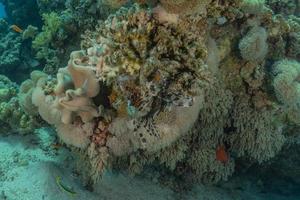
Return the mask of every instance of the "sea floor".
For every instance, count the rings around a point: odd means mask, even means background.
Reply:
[[[120,173],[117,174],[109,173],[104,174],[103,179],[95,186],[95,190],[91,192],[84,188],[79,179],[73,172],[74,163],[74,159],[67,149],[62,147],[54,148],[55,134],[51,129],[45,128],[37,129],[34,134],[23,136],[12,134],[5,136],[0,136],[0,200],[101,200],[175,200],[179,199],[194,200],[300,200],[300,191],[296,192],[291,192],[291,187],[283,182],[277,180],[277,185],[272,187],[272,192],[264,186],[258,177],[250,178],[246,176],[233,177],[229,182],[223,183],[216,186],[210,186],[198,185],[183,194],[179,194],[166,187],[163,187],[147,178],[135,177]],[[58,176],[61,180],[61,183],[71,189],[75,194],[68,193],[60,187],[57,181]],[[267,188],[270,188],[270,182]]]

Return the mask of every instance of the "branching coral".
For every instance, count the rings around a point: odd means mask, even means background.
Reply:
[[[226,135],[225,135],[224,131],[229,118],[230,111],[233,101],[231,92],[218,85],[218,81],[210,85],[205,91],[204,107],[200,112],[198,120],[191,132],[191,138],[189,150],[187,154],[187,161],[189,164],[189,169],[198,175],[194,178],[203,182],[210,183],[217,182],[221,180],[226,180],[234,172],[234,159],[230,158],[225,164],[216,159],[216,150],[220,145],[224,145]]]
[[[23,134],[29,133],[34,131],[35,126],[37,125],[35,119],[31,116],[25,113],[23,109],[21,107],[17,97],[16,98],[18,89],[16,84],[12,83],[7,77],[1,75],[0,78],[0,122],[2,126],[2,131],[7,132],[5,133],[17,132]]]
[[[246,156],[251,158],[260,163],[274,157],[281,149],[285,141],[285,137],[282,133],[283,126],[276,119],[276,110],[264,108],[263,110],[252,109],[249,105],[246,98],[240,96],[236,103],[235,109],[233,112],[233,117],[234,119],[233,126],[235,130],[230,137],[230,141],[232,149],[240,156]]]
[[[44,14],[43,16],[44,24],[42,32],[38,34],[35,38],[32,43],[32,47],[37,51],[38,51],[37,56],[37,58],[41,59],[45,56],[43,52],[47,51],[42,49],[46,48],[47,49],[52,41],[61,25],[61,21],[59,16],[57,13],[53,12],[49,13],[51,14]]]
[[[9,33],[9,28],[8,24],[4,19],[0,19],[1,27],[0,38],[0,70],[2,74],[8,74],[9,71],[16,70],[17,66],[18,66],[22,63],[20,55],[21,51],[21,37],[17,34],[10,32]]]
[[[2,123],[4,122],[3,127],[4,125],[4,131],[8,131],[5,133],[16,132],[22,134],[32,133],[36,127],[36,123],[34,119],[29,115],[28,115],[21,109],[17,98],[13,98],[8,102],[2,102],[0,105],[0,119]],[[6,130],[5,126],[8,126]]]
[[[30,45],[22,40],[21,34],[11,31],[7,21],[3,19],[0,19],[0,73],[4,74],[12,80],[19,83],[27,78],[27,74],[33,69],[37,67],[39,64],[33,57],[31,52]]]

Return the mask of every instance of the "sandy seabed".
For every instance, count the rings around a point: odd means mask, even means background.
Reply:
[[[25,136],[14,134],[0,137],[0,200],[99,200],[175,200],[179,199],[194,200],[294,200],[298,200],[300,197],[291,196],[259,192],[257,185],[248,180],[234,179],[219,186],[211,186],[197,185],[188,192],[181,194],[174,192],[169,188],[163,187],[156,183],[146,178],[136,177],[134,178],[128,175],[120,173],[116,174],[108,173],[104,174],[103,179],[95,186],[95,190],[91,192],[85,189],[77,176],[73,174],[74,159],[67,149],[61,147],[57,150],[52,147],[55,141],[55,133],[51,129],[45,128],[40,128],[33,134]],[[60,177],[62,182],[77,193],[72,195],[61,189],[58,185],[55,178]]]

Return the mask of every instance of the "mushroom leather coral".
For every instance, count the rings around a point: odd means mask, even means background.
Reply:
[[[84,86],[85,90],[85,95],[88,97],[95,97],[99,92],[100,87],[98,79],[97,79],[93,69],[92,68],[85,66],[88,65],[88,66],[93,64],[91,59],[93,58],[93,57],[85,55],[83,51],[76,51],[71,53],[70,60],[67,69],[71,76],[73,81],[73,83],[76,89],[81,88]]]
[[[75,116],[80,116],[81,120],[84,122],[88,122],[92,120],[93,118],[98,116],[98,112],[96,107],[92,101],[91,99],[86,96],[85,97],[85,93],[84,89],[80,88],[76,90],[68,90],[65,92],[65,96],[61,98],[59,98],[58,102],[58,106],[59,106],[61,111],[62,117],[61,119],[64,124],[70,124],[73,120]]]
[[[89,140],[89,136],[94,132],[90,130],[86,131],[84,126],[94,119],[94,118],[99,116],[98,109],[91,98],[95,96],[99,93],[99,83],[92,68],[81,66],[86,64],[82,62],[87,59],[81,51],[77,51],[72,54],[67,67],[60,69],[57,75],[57,84],[52,88],[53,92],[49,94],[45,94],[44,88],[45,89],[50,80],[49,80],[44,76],[39,79],[33,90],[32,99],[33,104],[38,107],[39,113],[43,119],[57,128],[58,134],[62,140],[68,144],[78,147],[83,148],[87,146]],[[78,117],[81,122],[79,123],[84,123],[83,126],[74,126],[73,124]],[[74,129],[78,130],[72,134],[69,131]],[[85,133],[89,131],[89,134]]]

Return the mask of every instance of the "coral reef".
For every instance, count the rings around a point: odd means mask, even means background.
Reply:
[[[36,52],[36,58],[42,60],[42,59],[46,60],[47,65],[53,66],[55,65],[59,65],[59,59],[56,57],[58,53],[50,46],[53,41],[58,39],[56,35],[62,23],[58,13],[52,12],[48,14],[43,14],[43,18],[44,24],[42,28],[42,32],[38,33],[34,38],[32,42],[32,47]]]
[[[54,12],[52,12],[48,14],[44,14],[43,17],[44,22],[43,31],[37,35],[32,43],[34,49],[39,49],[37,48],[42,47],[49,44],[59,29],[61,25],[61,23],[60,18],[58,14]],[[38,53],[37,55],[39,57],[40,57]]]
[[[37,3],[41,17],[44,23],[41,32],[34,37],[32,43],[32,47],[35,51],[37,59],[44,64],[44,71],[55,76],[59,67],[66,65],[70,53],[79,48],[78,42],[82,33],[87,29],[95,28],[98,20],[106,18],[115,8],[118,5],[111,5],[112,1],[83,1],[71,0],[63,2],[59,1],[51,1],[39,0]],[[118,1],[114,2],[118,4]]]
[[[30,131],[35,118],[40,117],[55,128],[60,139],[78,158],[80,171],[87,186],[92,186],[100,179],[105,170],[112,169],[126,170],[133,174],[141,173],[148,167],[157,166],[162,176],[167,173],[184,180],[206,183],[216,183],[222,180],[226,180],[234,173],[236,164],[244,161],[250,166],[256,164],[263,165],[274,158],[291,137],[288,130],[299,126],[299,75],[300,71],[299,58],[299,40],[300,22],[299,17],[276,14],[274,1],[254,0],[239,0],[221,1],[211,0],[197,1],[193,0],[125,1],[83,1],[69,0],[65,2],[39,0],[38,5],[44,22],[41,32],[37,33],[37,28],[30,26],[23,32],[23,41],[31,42],[37,57],[44,65],[44,72],[33,71],[29,79],[22,83],[16,99],[16,93],[6,98],[7,92],[3,88],[3,99],[1,114],[10,120],[20,116],[27,123],[16,126],[25,128],[25,132]],[[23,114],[17,116],[11,114],[10,105],[18,107]],[[5,33],[17,37],[21,44],[22,37],[16,33]],[[17,131],[10,121],[3,121]],[[0,30],[7,30],[7,26],[0,26]],[[4,88],[12,83],[5,81]]]
[[[288,33],[287,42],[287,55],[289,58],[296,59],[300,60],[299,57],[300,59],[300,18],[298,17],[291,17],[288,19],[288,23],[291,28],[290,32]]]
[[[204,13],[206,13],[206,8],[211,1],[212,0],[205,0],[201,1],[193,0],[174,0],[176,1],[170,0],[161,0],[158,2],[162,5],[161,6],[165,8],[167,12],[171,13],[182,14]]]
[[[287,120],[291,122],[295,123],[299,125],[300,121],[299,110],[299,104],[300,98],[299,87],[300,87],[299,83],[300,63],[294,60],[289,60],[285,59],[275,63],[273,67],[273,75],[274,73],[273,85],[276,96],[279,102],[283,104],[283,108],[286,114]]]
[[[14,132],[21,133],[19,134],[24,134],[33,132],[36,127],[37,123],[33,117],[25,113],[21,107],[19,101],[17,97],[18,90],[18,86],[14,83],[13,83],[6,77],[2,75],[0,77],[0,123],[2,128],[1,129],[1,134],[8,134]]]
[[[10,32],[5,32],[1,34],[1,38],[0,55],[1,55],[0,60],[0,67],[1,73],[6,73],[10,71],[15,71],[17,67],[21,64],[21,56],[20,58],[21,50],[21,38],[18,34]],[[8,30],[8,25],[7,28]]]
[[[239,156],[246,156],[251,158],[261,163],[268,160],[276,155],[281,149],[285,141],[285,136],[282,134],[283,128],[277,121],[273,121],[276,114],[274,109],[269,109],[265,108],[259,110],[251,108],[246,99],[242,99],[237,101],[239,104],[235,106],[235,109],[232,114],[234,119],[233,126],[236,127],[236,132],[231,135],[230,138],[231,146],[234,152]]]
[[[35,0],[2,0],[0,1],[5,7],[9,23],[16,24],[22,27],[23,28],[30,24],[35,25],[35,26],[39,25],[41,21],[39,16],[37,4]]]
[[[33,69],[38,67],[39,63],[34,59],[32,54],[30,50],[30,45],[23,41],[20,33],[12,32],[6,20],[0,18],[0,73],[4,74],[10,78],[14,81],[18,81],[19,83],[27,78],[27,74]]]
[[[206,50],[199,32],[195,30],[195,35],[185,35],[185,27],[180,27],[175,35],[170,28],[157,24],[149,12],[136,6],[129,9],[122,10],[99,25],[95,34],[88,33],[83,42],[83,46],[89,46],[86,50],[76,51],[71,54],[67,67],[59,69],[55,86],[46,93],[45,89],[53,81],[43,76],[37,81],[32,94],[32,103],[38,107],[39,113],[47,122],[56,126],[59,136],[65,143],[86,150],[88,140],[92,137],[97,144],[103,142],[96,140],[97,123],[110,123],[108,139],[99,147],[108,149],[112,155],[120,156],[127,155],[132,151],[143,149],[148,152],[155,152],[170,145],[188,131],[193,125],[202,106],[202,87],[208,84],[210,75],[205,68],[204,61],[206,57]],[[124,20],[131,15],[130,23],[137,24],[137,27],[132,27]],[[185,38],[185,42],[169,43],[181,37]],[[194,59],[186,60],[190,54],[198,55]],[[197,41],[192,49],[189,48],[189,42]],[[106,25],[116,23],[113,31]],[[148,40],[155,33],[153,44]],[[120,129],[120,125],[125,125],[129,131],[125,132],[125,126]],[[178,95],[178,90],[187,91]],[[185,25],[192,28],[192,22]],[[100,40],[93,43],[94,39],[99,38]],[[78,128],[77,132],[70,131]],[[204,23],[199,19],[199,24]],[[164,66],[169,66],[167,70]]]
[[[265,1],[266,0],[243,0],[241,4],[241,8],[245,13],[250,14],[257,14],[255,15],[262,13],[264,9]]]
[[[30,25],[24,30],[24,32],[22,34],[22,39],[25,40],[30,38],[32,39],[37,35],[38,29],[37,27]]]
[[[253,27],[241,41],[240,40],[239,47],[240,50],[242,58],[248,61],[256,61],[263,60],[265,57],[268,51],[267,38],[267,34],[266,30],[262,27]]]
[[[299,16],[299,1],[295,0],[267,0],[267,3],[272,9],[275,13],[286,15],[292,15],[294,14]]]

